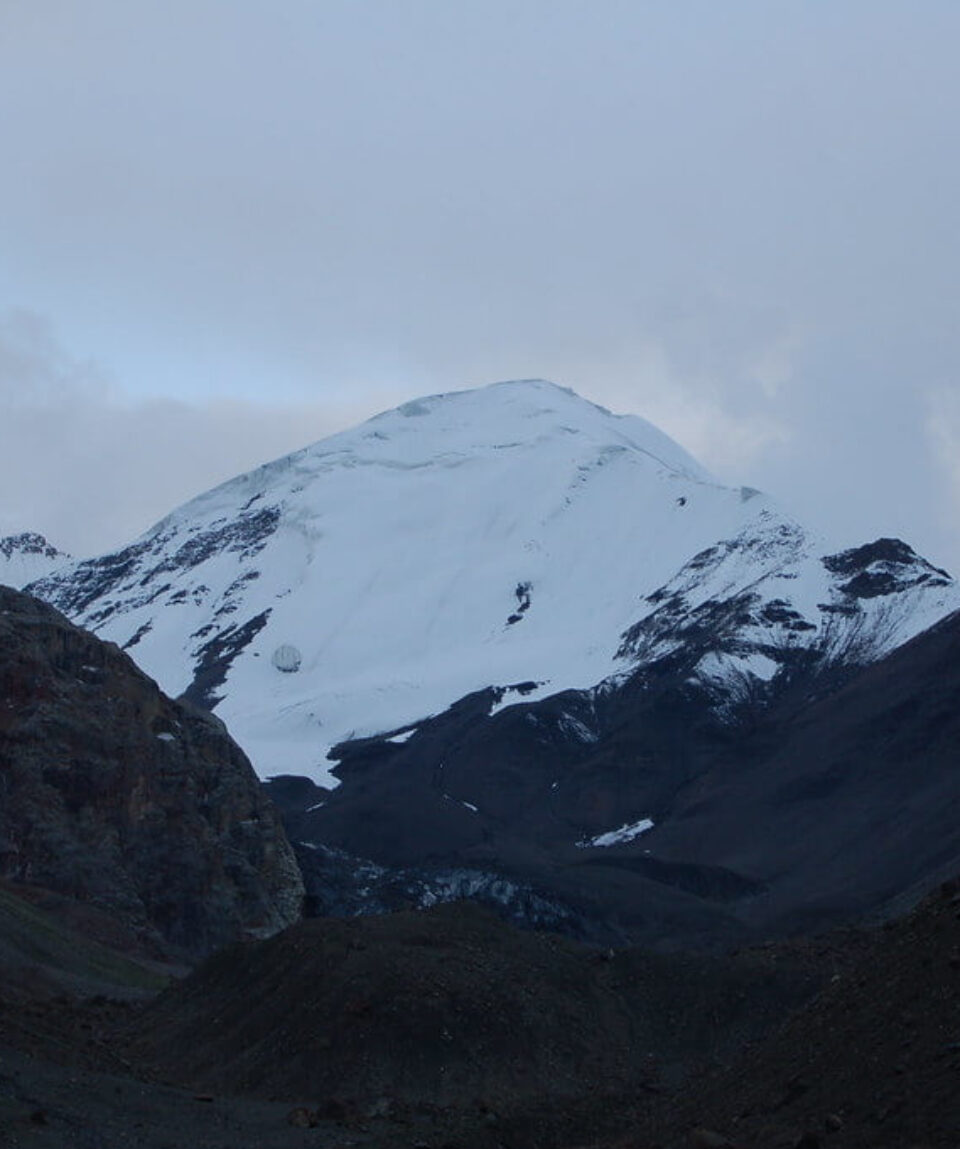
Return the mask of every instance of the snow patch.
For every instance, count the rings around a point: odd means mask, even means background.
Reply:
[[[618,829],[606,832],[589,839],[585,839],[576,843],[578,848],[608,847],[633,841],[654,826],[654,822],[648,818],[632,823],[625,824]]]
[[[474,813],[478,813],[479,811],[477,806],[467,801],[453,798],[451,795],[445,793],[443,796],[445,800],[454,802],[468,809]]]
[[[563,714],[558,724],[560,730],[583,743],[593,743],[598,741],[598,735],[592,731],[579,719],[569,714]]]
[[[735,655],[712,652],[698,662],[697,670],[701,676],[716,681],[725,681],[734,675],[741,676],[748,675],[763,682],[770,682],[780,669],[780,663],[767,655],[757,652],[741,655]]]
[[[384,741],[395,744],[402,744],[408,741],[417,731],[417,727],[415,727],[396,735],[386,738]]]

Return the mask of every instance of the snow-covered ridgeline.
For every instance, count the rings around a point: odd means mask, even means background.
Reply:
[[[531,684],[524,697],[535,698],[566,688],[587,689],[683,648],[697,649],[701,674],[715,681],[771,678],[797,648],[874,655],[906,639],[960,603],[953,581],[900,551],[825,565],[825,547],[754,490],[720,486],[672,441],[640,418],[615,416],[548,382],[527,381],[418,400],[231,481],[184,505],[125,550],[60,571],[34,588],[73,617],[122,645],[171,693],[184,692],[215,707],[262,774],[300,773],[329,784],[327,749],[345,738],[408,729],[478,688]],[[883,581],[883,563],[897,576]]]

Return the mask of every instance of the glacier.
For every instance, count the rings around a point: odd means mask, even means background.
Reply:
[[[598,690],[659,660],[696,650],[689,674],[712,685],[720,708],[744,693],[762,692],[805,656],[863,662],[879,657],[960,606],[956,582],[894,539],[848,550],[793,521],[760,491],[721,484],[666,435],[638,416],[616,415],[544,380],[523,380],[418,399],[229,481],[181,506],[121,551],[61,566],[29,588],[131,654],[167,691],[216,710],[264,777],[300,773],[329,788],[338,785],[329,751],[343,741],[383,734],[399,742],[424,720],[479,689],[496,688],[495,707],[546,697],[563,689]]]

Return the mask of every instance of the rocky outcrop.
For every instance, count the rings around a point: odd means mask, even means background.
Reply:
[[[23,532],[17,535],[0,538],[0,557],[11,559],[19,555],[32,555],[50,560],[65,559],[69,557],[59,551],[47,541],[43,535],[35,532]]]
[[[273,807],[262,792],[247,759],[215,717],[169,698],[121,650],[72,625],[52,607],[8,588],[0,587],[0,876],[30,882],[94,903],[149,936],[188,955],[198,956],[245,935],[270,935],[298,918],[302,900],[302,884],[296,862]]]
[[[24,532],[0,538],[0,583],[21,588],[31,581],[48,576],[59,567],[71,561],[70,556],[54,547],[43,535],[35,532]]]

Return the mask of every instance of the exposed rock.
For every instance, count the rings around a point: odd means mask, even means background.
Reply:
[[[48,559],[68,558],[49,543],[43,535],[35,532],[24,532],[17,535],[9,536],[0,539],[0,554],[3,558],[10,559],[17,555],[32,555]]]
[[[811,1130],[808,1130],[803,1132],[799,1138],[794,1144],[793,1149],[820,1149],[821,1144],[821,1140],[819,1136]]]
[[[287,1117],[288,1124],[294,1127],[301,1128],[309,1128],[314,1127],[318,1124],[318,1119],[315,1112],[305,1107],[301,1106],[295,1108],[290,1111]]]
[[[216,718],[165,697],[121,650],[70,624],[56,610],[24,594],[0,588],[0,876],[34,883],[101,906],[126,924],[192,955],[202,954],[247,934],[269,935],[298,918],[303,887],[295,859],[270,802],[264,797],[248,761]]]
[[[59,567],[71,561],[70,556],[58,550],[41,534],[34,532],[24,532],[0,538],[0,583],[21,587],[34,580],[47,576]]]

